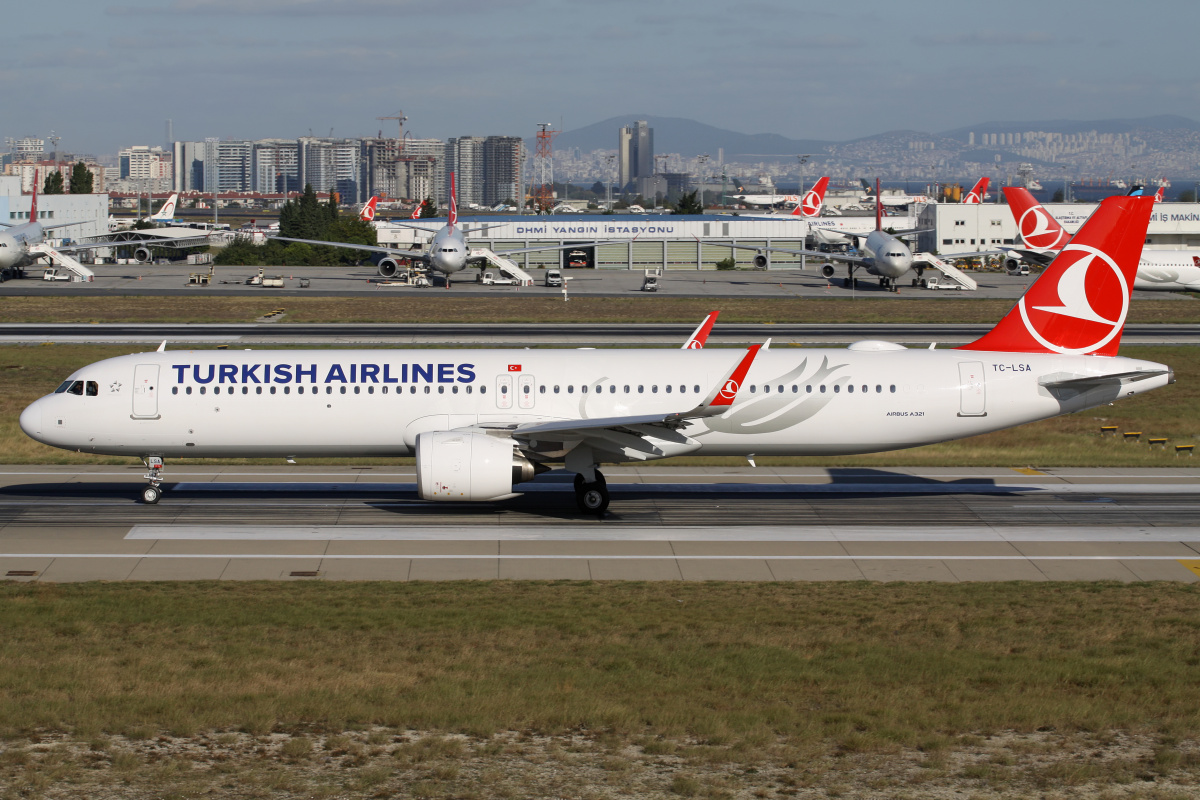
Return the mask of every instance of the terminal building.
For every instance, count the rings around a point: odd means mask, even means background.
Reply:
[[[975,205],[953,204],[928,204],[919,212],[916,227],[927,231],[918,235],[916,248],[920,251],[938,253],[956,253],[992,250],[998,246],[1019,244],[1017,222],[1006,204],[988,204]],[[1152,215],[1147,234],[1146,247],[1170,250],[1200,248],[1200,203],[1158,203]],[[1096,204],[1045,204],[1045,208],[1070,233],[1075,233],[1095,209]]]
[[[78,224],[48,232],[48,236],[58,240],[78,240],[86,237],[97,236],[108,232],[108,209],[109,199],[107,194],[58,194],[52,195],[38,194],[38,219],[46,226],[78,221]],[[0,220],[9,225],[18,225],[30,221],[32,195],[21,193],[21,180],[19,176],[0,176]]]

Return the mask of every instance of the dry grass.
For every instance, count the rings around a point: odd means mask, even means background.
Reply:
[[[298,733],[370,725],[490,735],[511,728],[557,733],[582,727],[632,735],[700,736],[715,746],[746,737],[784,735],[798,741],[834,740],[850,754],[917,745],[932,736],[982,730],[1151,730],[1188,738],[1200,734],[1200,685],[1195,683],[1198,587],[1181,585],[649,584],[172,584],[0,586],[0,731],[48,729],[147,736],[161,729],[187,735],[210,729]],[[438,743],[405,750],[403,760],[414,763],[445,755],[455,744]]]
[[[596,322],[627,323],[657,322],[696,323],[714,308],[721,310],[722,323],[995,323],[1013,306],[1013,300],[930,298],[920,300],[823,298],[681,298],[659,297],[603,298],[573,297],[568,304],[557,298],[522,297],[474,298],[435,292],[413,297],[221,297],[200,295],[185,297],[130,296],[120,297],[7,297],[0,305],[0,322],[250,322],[277,308],[287,309],[281,323],[438,323],[501,322],[545,323]],[[1130,323],[1200,323],[1200,303],[1176,300],[1145,300],[1131,305]]]
[[[910,797],[1184,799],[1200,792],[1200,687],[1195,683],[1198,587],[1178,585],[982,584],[493,584],[242,584],[0,585],[0,797],[330,797]]]
[[[829,458],[760,458],[757,463],[767,466],[801,465],[830,467],[871,466],[1129,466],[1193,466],[1199,462],[1187,457],[1176,457],[1171,449],[1150,449],[1144,442],[1133,444],[1099,436],[1100,425],[1116,425],[1122,430],[1141,430],[1148,436],[1169,437],[1169,445],[1195,443],[1200,432],[1200,347],[1126,347],[1123,354],[1165,363],[1175,368],[1177,384],[1107,406],[973,438],[908,450],[867,455]],[[137,464],[136,459],[70,453],[33,442],[20,431],[17,422],[21,410],[38,397],[53,390],[67,374],[88,363],[136,350],[127,346],[52,345],[0,347],[0,464]],[[744,459],[689,458],[662,461],[662,465],[745,465]],[[366,459],[343,459],[305,463],[376,464],[398,462]]]

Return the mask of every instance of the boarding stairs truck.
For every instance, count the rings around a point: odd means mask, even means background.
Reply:
[[[470,259],[485,259],[487,267],[496,270],[501,276],[512,279],[520,286],[532,286],[534,282],[533,277],[518,266],[512,261],[498,255],[489,249],[485,248],[479,248],[470,250]]]
[[[920,285],[926,288],[959,288],[971,291],[977,290],[978,286],[975,280],[959,269],[929,253],[917,253],[913,255],[913,264],[924,264],[932,267],[942,272],[944,276],[954,283],[947,283],[943,281],[933,281],[923,278],[919,281]]]
[[[94,272],[70,256],[45,243],[29,246],[28,251],[31,255],[47,257],[55,267],[50,268],[54,276],[45,279],[51,280],[62,279],[57,277],[65,273],[70,274],[70,282],[90,282],[94,280]]]

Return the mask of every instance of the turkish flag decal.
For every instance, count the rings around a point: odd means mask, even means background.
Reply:
[[[520,372],[523,367],[519,364],[508,364],[508,372]]]

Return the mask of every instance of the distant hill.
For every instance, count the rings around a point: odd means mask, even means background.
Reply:
[[[790,139],[774,133],[746,134],[719,128],[689,119],[639,114],[632,114],[604,120],[582,128],[563,132],[553,140],[555,148],[578,148],[583,152],[601,149],[614,150],[618,145],[618,132],[620,128],[632,124],[637,120],[646,120],[654,132],[654,148],[656,153],[679,153],[688,157],[707,152],[715,159],[719,148],[723,148],[726,160],[735,160],[740,155],[759,154],[789,156],[800,153],[821,152],[835,143],[830,141]]]
[[[563,132],[555,138],[555,148],[579,148],[583,153],[598,149],[613,150],[617,148],[619,128],[645,119],[654,130],[656,153],[679,153],[687,157],[707,152],[715,159],[718,149],[723,148],[727,161],[749,160],[760,161],[762,157],[750,159],[740,157],[752,155],[772,155],[789,156],[801,153],[824,153],[841,145],[889,141],[902,134],[906,137],[951,140],[964,143],[969,133],[1014,133],[1035,130],[1071,134],[1095,130],[1101,133],[1187,131],[1200,132],[1200,122],[1184,116],[1164,115],[1136,119],[1011,121],[1007,120],[984,122],[939,133],[907,131],[880,132],[844,142],[825,140],[793,139],[774,133],[746,134],[682,118],[637,114],[631,114],[611,118],[580,128]],[[533,139],[526,143],[533,149]]]
[[[951,139],[965,140],[969,132],[1014,133],[1036,130],[1064,134],[1075,134],[1091,131],[1102,133],[1128,133],[1136,131],[1162,131],[1177,130],[1200,131],[1200,122],[1180,115],[1161,115],[1137,119],[1118,119],[1083,121],[1072,120],[1012,121],[991,121],[944,132],[938,135]]]

